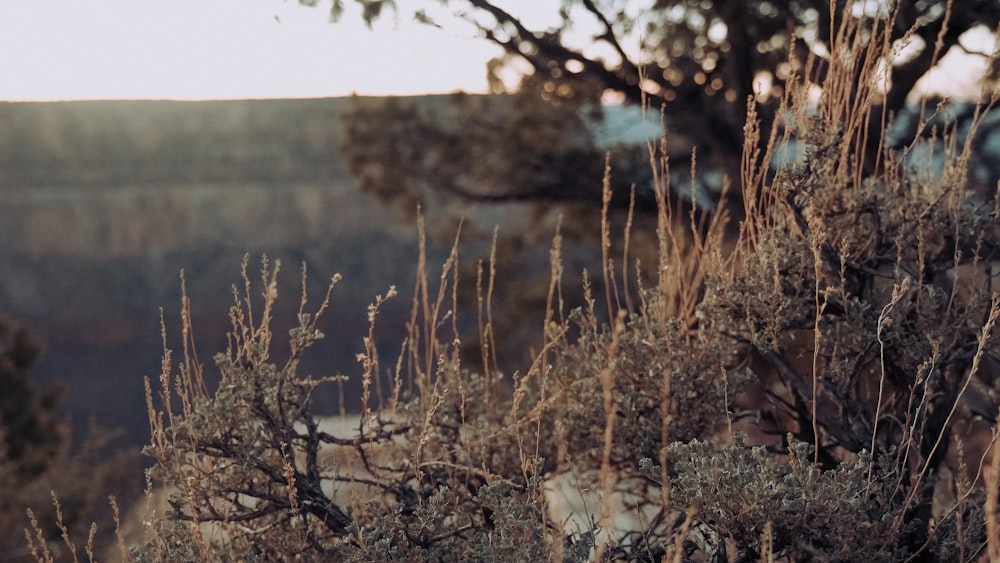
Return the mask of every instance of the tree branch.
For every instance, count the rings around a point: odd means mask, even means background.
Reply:
[[[629,72],[638,76],[639,72],[638,68],[629,58],[615,35],[611,22],[607,18],[594,3],[593,0],[582,0],[584,7],[601,22],[605,32],[594,38],[602,40],[611,45],[622,61],[622,65]]]
[[[584,72],[599,79],[609,88],[623,93],[631,103],[641,103],[644,95],[638,77],[638,70],[625,55],[616,41],[608,43],[617,48],[623,57],[622,67],[616,70],[610,69],[602,63],[586,56],[580,52],[566,47],[550,35],[536,33],[526,28],[520,20],[509,13],[486,0],[467,0],[471,5],[488,13],[496,19],[500,28],[508,24],[515,29],[518,35],[505,41],[497,36],[493,30],[473,21],[486,38],[502,47],[509,53],[524,58],[538,73],[549,74],[550,70],[548,64],[555,61],[562,69],[570,59],[578,61],[584,66]],[[663,100],[651,92],[645,92],[655,106]],[[521,49],[521,43],[529,43],[538,53],[533,54]],[[611,33],[609,22],[607,32]]]

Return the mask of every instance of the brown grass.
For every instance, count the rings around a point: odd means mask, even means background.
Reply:
[[[398,291],[376,294],[359,358],[363,408],[356,431],[325,431],[311,404],[312,389],[335,381],[298,374],[298,359],[324,336],[315,327],[331,296],[307,314],[304,286],[290,356],[281,363],[270,357],[279,265],[262,261],[259,283],[252,282],[243,263],[243,291],[234,290],[229,349],[213,358],[221,383],[210,390],[197,352],[189,299],[182,300],[180,363],[165,345],[158,391],[145,382],[151,429],[152,480],[167,495],[168,512],[151,513],[131,556],[139,560],[330,558],[349,561],[414,560],[844,560],[1000,560],[996,507],[1000,465],[993,434],[976,450],[976,436],[960,434],[983,420],[999,422],[995,391],[1000,298],[993,288],[993,253],[1000,245],[995,219],[964,186],[969,153],[952,154],[941,177],[916,179],[902,162],[872,137],[878,100],[881,62],[891,53],[887,22],[866,22],[838,13],[830,70],[817,106],[802,81],[791,80],[773,130],[761,131],[750,100],[739,199],[724,199],[715,213],[683,212],[671,195],[665,137],[648,145],[659,205],[652,270],[630,256],[641,254],[630,209],[620,239],[613,236],[607,173],[600,224],[600,290],[582,273],[583,308],[565,311],[561,231],[553,234],[544,322],[533,361],[506,381],[498,366],[496,325],[497,247],[475,268],[475,329],[470,337],[460,331],[460,235],[437,276],[427,266],[424,219],[418,219],[419,252],[407,336],[392,367],[383,365],[373,337],[380,307]],[[557,509],[567,482],[585,505],[587,525],[572,528]],[[806,146],[803,160],[774,171],[769,164],[792,137]],[[44,535],[34,520],[27,538],[36,560],[52,560]],[[463,337],[478,340],[479,366],[462,363]],[[350,500],[329,493],[334,484],[350,488]],[[332,451],[351,451],[352,463]],[[61,527],[70,554],[77,550]]]

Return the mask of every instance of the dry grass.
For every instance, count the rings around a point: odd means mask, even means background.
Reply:
[[[169,511],[147,513],[143,536],[128,554],[133,560],[290,560],[299,557],[360,561],[405,560],[872,560],[1000,560],[996,514],[1000,463],[994,439],[960,434],[980,421],[997,422],[999,297],[993,282],[1000,233],[983,195],[966,190],[967,152],[950,155],[941,176],[918,176],[871,136],[882,61],[891,51],[886,27],[842,14],[822,98],[814,105],[803,82],[791,81],[773,131],[761,132],[750,102],[740,194],[711,214],[683,213],[673,202],[665,153],[649,142],[659,208],[653,272],[639,261],[631,211],[618,241],[610,227],[610,182],[606,181],[600,231],[602,296],[595,297],[587,272],[583,272],[583,308],[565,311],[560,231],[553,235],[547,304],[534,361],[507,381],[497,366],[495,322],[496,252],[476,267],[475,315],[480,365],[463,364],[459,313],[459,236],[438,276],[427,265],[423,221],[408,334],[393,365],[384,366],[372,337],[380,306],[398,292],[391,287],[369,306],[370,329],[359,357],[363,412],[354,431],[327,431],[312,409],[311,390],[334,382],[297,373],[298,358],[324,336],[315,327],[331,296],[308,314],[304,290],[289,357],[278,364],[271,356],[271,312],[278,295],[278,265],[262,261],[259,284],[252,283],[244,261],[242,292],[234,288],[230,347],[213,359],[221,380],[216,389],[207,386],[185,295],[182,310],[183,346],[178,364],[165,345],[158,391],[147,380],[153,483],[167,491]],[[800,161],[772,170],[774,155],[793,138],[807,146]],[[27,537],[37,560],[53,559],[37,523]],[[585,513],[568,516],[559,496],[579,498]],[[332,454],[350,450],[353,461]],[[77,550],[64,532],[69,554]]]

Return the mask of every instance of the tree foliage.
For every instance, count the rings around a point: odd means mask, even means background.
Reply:
[[[452,29],[464,23],[471,32],[503,48],[505,55],[489,64],[488,71],[495,93],[505,91],[502,75],[524,73],[519,89],[540,105],[536,113],[566,114],[565,105],[595,104],[602,98],[649,105],[653,122],[662,108],[669,134],[684,139],[670,148],[674,164],[687,162],[696,146],[699,169],[723,172],[737,186],[743,182],[739,174],[748,99],[754,99],[757,117],[767,131],[790,81],[800,80],[821,89],[834,61],[831,48],[846,10],[862,18],[869,35],[877,26],[888,27],[888,63],[868,78],[885,82],[889,87],[879,92],[858,142],[868,175],[879,165],[879,141],[884,122],[902,110],[918,81],[953,50],[963,50],[987,62],[990,52],[977,53],[963,43],[965,32],[980,26],[992,32],[1000,22],[1000,6],[990,0],[959,2],[908,0],[893,3],[804,0],[752,2],[735,1],[653,0],[638,3],[607,0],[563,0],[547,20],[539,21],[539,14],[490,0],[451,0],[427,3],[401,15]],[[499,151],[503,163],[518,162],[531,171],[530,150],[520,151],[514,143],[536,133],[545,140],[547,122],[481,120],[457,107],[461,119],[432,121],[419,111],[355,114],[348,131],[356,130],[357,122],[386,131],[381,144],[389,154],[413,139],[397,135],[393,121],[416,122],[424,132],[437,128],[447,141],[430,135],[420,149],[432,151],[453,146],[455,134],[462,136],[470,162],[485,162],[472,156],[475,151]],[[588,183],[580,183],[573,153],[580,147],[571,139],[547,148],[548,155],[566,149],[566,156],[549,163],[561,167],[489,194],[490,199],[561,199],[571,192],[580,198],[594,197]],[[467,177],[447,167],[436,168],[417,158],[386,162],[379,188],[368,180],[363,185],[381,194],[419,168],[421,177],[432,176],[446,192]],[[393,1],[362,1],[366,22],[399,8]],[[483,174],[494,187],[506,177],[510,167],[497,171],[487,168]],[[638,209],[652,212],[656,206],[651,199],[639,201]],[[851,78],[858,81],[866,71],[854,65]],[[348,152],[363,146],[372,146],[347,139]],[[342,12],[343,2],[334,2],[334,14]],[[481,127],[493,128],[488,136],[479,132]],[[631,173],[619,167],[619,176]]]
[[[439,99],[357,98],[355,107],[344,119],[345,147],[353,175],[363,190],[387,203],[413,211],[416,203],[440,203],[441,197],[470,202],[495,202],[542,199],[561,203],[599,200],[603,165],[575,106],[560,104],[539,105],[531,94],[520,93],[507,98],[491,98],[458,93]],[[411,142],[385,142],[389,139],[407,139]]]
[[[24,326],[12,319],[0,319],[0,466],[0,560],[16,560],[21,552],[29,519],[39,542],[43,544],[69,531],[80,537],[106,506],[106,494],[128,494],[123,467],[133,467],[137,457],[120,454],[110,461],[103,450],[114,437],[113,433],[101,433],[95,428],[91,436],[77,449],[71,452],[69,425],[59,411],[62,389],[57,386],[42,388],[32,378],[32,368],[45,350],[42,341]],[[91,535],[87,548],[104,547],[114,540],[107,528]],[[57,493],[61,499],[61,504],[53,502]]]
[[[43,345],[27,328],[9,320],[0,320],[0,385],[5,391],[0,397],[0,427],[4,432],[4,450],[7,460],[17,463],[23,476],[33,477],[42,472],[66,439],[65,431],[60,429],[56,409],[61,393],[60,388],[39,389],[31,379],[31,368],[42,353]]]

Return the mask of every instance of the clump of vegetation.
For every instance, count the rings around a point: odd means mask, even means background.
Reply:
[[[107,517],[106,494],[127,494],[126,476],[120,468],[126,456],[110,461],[103,461],[103,451],[115,435],[96,432],[75,451],[71,449],[69,425],[58,413],[61,391],[59,387],[41,388],[31,380],[31,369],[43,352],[44,344],[24,326],[10,319],[0,319],[0,418],[0,559],[7,561],[28,560],[49,549],[58,555],[62,548],[45,546],[47,542],[71,534],[88,538],[85,548],[93,552],[103,549],[115,541],[114,535],[108,531],[98,532],[90,523]]]
[[[213,358],[219,384],[210,387],[197,351],[187,298],[182,305],[183,349],[178,362],[166,348],[157,393],[147,384],[152,440],[145,452],[156,461],[147,478],[167,496],[166,510],[147,513],[142,539],[127,556],[142,561],[342,559],[347,561],[726,560],[1000,560],[997,505],[1000,471],[994,432],[975,429],[998,421],[996,252],[1000,244],[997,195],[966,189],[969,149],[948,155],[939,174],[915,174],[898,154],[867,145],[874,112],[880,66],[892,44],[886,22],[841,16],[819,102],[809,102],[807,85],[792,78],[771,129],[761,131],[752,99],[749,104],[737,210],[722,203],[714,215],[675,207],[665,151],[649,146],[657,201],[656,264],[632,264],[630,228],[612,245],[609,170],[602,189],[600,289],[584,273],[583,307],[565,310],[560,231],[553,236],[547,302],[534,362],[508,377],[498,369],[493,316],[496,261],[478,265],[475,285],[478,352],[475,363],[464,358],[459,306],[459,242],[437,276],[428,272],[422,241],[407,337],[395,362],[385,366],[369,332],[359,357],[363,410],[354,429],[335,431],[313,411],[311,391],[334,380],[298,373],[299,358],[323,336],[315,326],[328,301],[310,312],[304,292],[287,359],[270,357],[272,306],[278,297],[277,266],[264,261],[258,287],[243,267],[243,288],[234,288],[229,349]],[[776,169],[769,166],[794,137],[803,149],[800,157]],[[369,307],[372,328],[382,304],[398,293],[391,287]],[[391,392],[373,397],[373,385],[386,374]]]

